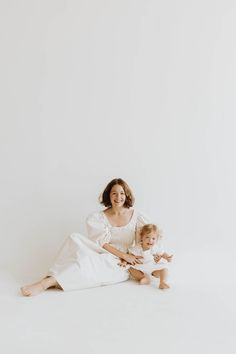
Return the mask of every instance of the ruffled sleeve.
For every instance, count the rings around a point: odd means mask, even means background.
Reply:
[[[111,234],[110,230],[103,217],[101,213],[97,212],[92,214],[87,217],[86,222],[87,230],[89,239],[90,239],[95,242],[102,247],[105,243],[109,243],[111,238]]]

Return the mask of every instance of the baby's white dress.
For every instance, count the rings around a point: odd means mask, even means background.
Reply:
[[[55,278],[64,291],[87,288],[121,282],[127,280],[129,276],[128,269],[118,266],[119,258],[106,251],[102,246],[107,243],[119,250],[126,253],[130,247],[134,245],[135,238],[138,238],[139,230],[144,224],[149,223],[148,218],[134,209],[133,214],[128,224],[120,227],[115,227],[111,225],[104,212],[102,211],[91,214],[86,221],[87,225],[88,237],[78,233],[71,234],[64,243],[47,275],[52,276]]]
[[[154,247],[148,250],[144,251],[141,246],[139,244],[133,247],[129,248],[129,253],[131,253],[137,256],[142,256],[142,264],[138,264],[130,266],[128,267],[131,267],[141,271],[146,274],[151,275],[153,271],[168,268],[169,264],[168,263],[165,259],[161,258],[161,259],[157,264],[154,260],[154,254],[158,254],[160,255],[164,253],[163,246],[161,241],[159,241]]]

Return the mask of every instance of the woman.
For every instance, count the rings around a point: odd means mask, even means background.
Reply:
[[[49,288],[54,287],[61,289],[65,291],[93,287],[115,283],[127,280],[129,276],[128,270],[121,266],[123,260],[132,265],[142,262],[139,256],[128,254],[128,248],[132,246],[140,228],[149,221],[144,216],[132,208],[134,201],[133,195],[128,185],[122,179],[118,178],[111,181],[106,187],[101,197],[101,202],[106,208],[105,210],[91,214],[87,219],[87,223],[88,237],[75,233],[69,236],[58,255],[53,266],[51,267],[47,276],[37,283],[20,288],[23,296],[29,296],[36,295]]]

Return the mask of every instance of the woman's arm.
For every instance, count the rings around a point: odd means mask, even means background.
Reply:
[[[118,257],[122,259],[124,259],[124,257],[125,253],[118,250],[109,244],[107,243],[105,243],[102,247],[109,252]]]
[[[140,259],[144,258],[140,256],[137,256],[130,254],[122,252],[118,250],[109,244],[107,243],[106,242],[103,246],[103,248],[107,251],[120,258],[126,261],[130,264],[134,265],[138,263],[142,263],[142,261]]]

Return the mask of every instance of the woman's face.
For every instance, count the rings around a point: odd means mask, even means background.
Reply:
[[[112,207],[122,207],[124,205],[126,198],[125,192],[122,186],[118,184],[117,184],[113,186],[110,193],[110,199]]]

